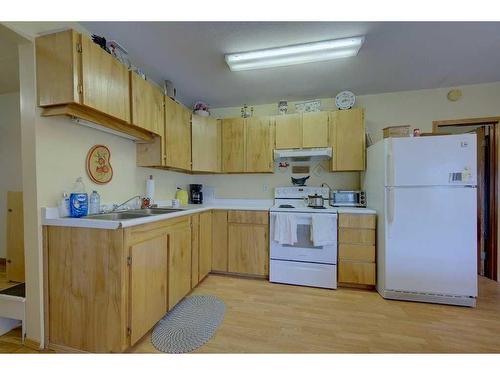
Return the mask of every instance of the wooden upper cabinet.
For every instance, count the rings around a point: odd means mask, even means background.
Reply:
[[[273,146],[274,142],[271,124],[271,119],[268,117],[251,117],[246,119],[246,139],[245,172],[273,172]]]
[[[165,97],[165,166],[176,169],[187,170],[191,170],[191,111],[187,108],[168,97]]]
[[[331,165],[331,171],[360,171],[365,170],[365,137],[364,114],[363,109],[355,108],[356,109],[334,111],[330,113],[330,143],[333,149],[333,155]]]
[[[59,105],[71,103],[80,103],[79,84],[80,84],[79,75],[81,61],[79,52],[81,36],[73,30],[70,30],[47,35],[35,39],[36,53],[36,71],[37,83],[38,105],[43,107],[46,106]]]
[[[131,123],[134,125],[142,128],[163,137],[164,131],[164,96],[160,89],[153,84],[147,81],[134,72],[130,72],[131,112],[132,112]]]
[[[328,147],[328,132],[329,112],[324,111],[322,112],[318,112],[302,113],[302,147],[306,148],[323,147]]]
[[[127,67],[100,47],[87,37],[82,36],[81,46],[82,54],[82,82],[83,86],[82,103],[83,104],[104,113],[128,122],[130,121],[129,74]]]
[[[132,260],[130,268],[130,319],[131,345],[133,345],[157,323],[164,315],[167,311],[167,272],[168,258],[167,235],[162,233],[162,235],[134,245],[130,247],[130,255]]]
[[[192,170],[200,172],[221,172],[221,126],[218,120],[208,117],[201,116],[193,114],[192,117]]]
[[[245,170],[245,118],[231,118],[222,120],[222,171],[227,173],[242,172]]]
[[[291,114],[287,115],[275,116],[276,149],[281,149],[302,148],[302,131],[301,114]]]

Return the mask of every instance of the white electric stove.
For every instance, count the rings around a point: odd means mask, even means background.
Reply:
[[[279,187],[275,188],[274,206],[270,210],[271,219],[270,232],[270,281],[280,283],[335,289],[337,288],[337,209],[328,205],[329,189],[321,187],[307,187]],[[335,239],[334,243],[322,246],[315,246],[311,239],[311,232],[313,215],[331,215],[334,219],[330,230]],[[277,215],[294,215],[297,225],[297,242],[293,244],[281,244],[275,240],[275,222]],[[308,207],[305,198],[309,195],[321,195],[324,199],[324,206],[315,208]]]

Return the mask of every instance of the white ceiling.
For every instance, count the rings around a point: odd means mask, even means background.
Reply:
[[[19,67],[17,39],[13,32],[1,25],[0,26],[0,94],[15,92],[19,92]]]
[[[154,80],[159,83],[166,79],[172,80],[177,88],[180,100],[188,106],[197,100],[203,100],[213,107],[238,106],[244,104],[259,104],[275,102],[281,99],[296,100],[333,96],[341,90],[348,89],[359,95],[417,89],[454,86],[464,84],[500,81],[500,23],[426,23],[312,22],[83,22],[83,26],[92,32],[118,41],[128,49],[132,61],[139,66]],[[262,70],[231,72],[224,62],[224,54],[263,48],[345,37],[366,34],[365,43],[357,57],[338,60]]]

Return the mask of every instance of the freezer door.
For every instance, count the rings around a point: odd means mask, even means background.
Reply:
[[[457,296],[477,296],[477,243],[476,232],[477,224],[476,201],[476,189],[464,187],[425,187],[421,188],[386,188],[387,213],[386,217],[385,276],[385,288],[390,290],[441,294]]]
[[[392,138],[387,141],[386,160],[386,186],[430,186],[447,185],[454,186],[477,185],[476,176],[477,163],[476,146],[476,134],[461,134],[459,135],[420,137]]]

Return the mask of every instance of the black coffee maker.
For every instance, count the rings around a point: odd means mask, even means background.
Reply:
[[[202,184],[190,184],[190,203],[195,204],[202,204],[203,202]]]

